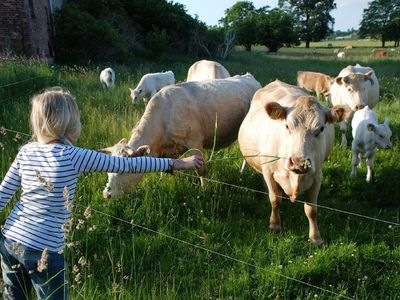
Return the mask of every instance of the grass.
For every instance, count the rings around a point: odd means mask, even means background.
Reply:
[[[261,176],[250,169],[240,176],[241,155],[236,143],[228,148],[213,153],[213,160],[208,162],[209,178],[238,187],[211,182],[202,190],[192,172],[177,172],[160,180],[158,174],[147,175],[131,193],[119,199],[107,201],[100,196],[106,181],[106,174],[85,174],[81,176],[76,195],[73,229],[68,238],[66,251],[72,299],[339,299],[343,297],[362,299],[397,299],[400,294],[400,227],[320,207],[318,214],[319,227],[325,243],[322,247],[315,247],[308,242],[308,223],[301,204],[283,200],[281,209],[284,231],[277,235],[268,231],[270,208]],[[278,79],[294,84],[298,70],[311,70],[337,75],[341,69],[349,64],[360,63],[374,68],[380,81],[381,99],[376,109],[380,122],[386,115],[391,121],[393,149],[386,151],[378,151],[376,158],[376,183],[370,186],[365,183],[366,170],[361,168],[355,180],[349,180],[351,156],[350,150],[339,148],[339,132],[336,137],[336,145],[329,159],[324,165],[324,177],[318,204],[335,209],[347,211],[396,223],[400,223],[399,204],[400,197],[399,184],[400,86],[399,55],[377,60],[370,55],[371,48],[357,47],[351,50],[345,61],[335,59],[332,49],[312,45],[313,49],[295,48],[281,49],[277,55],[270,55],[260,46],[250,53],[238,49],[229,60],[222,63],[232,74],[250,72],[264,85],[273,80]],[[51,68],[33,61],[7,60],[0,64],[0,86],[34,77],[44,77],[0,89],[0,126],[25,133],[29,132],[28,123],[29,97],[47,86],[60,85],[70,90],[76,97],[81,110],[83,130],[78,146],[96,149],[114,144],[123,137],[129,137],[131,128],[136,124],[144,109],[144,105],[132,106],[129,97],[128,87],[134,87],[144,72],[172,69],[178,81],[184,81],[188,67],[196,60],[191,58],[170,58],[162,63],[149,63],[130,66],[116,66],[117,84],[114,90],[106,91],[101,88],[98,78],[100,67],[58,66]],[[24,144],[30,137],[9,132],[0,134],[0,177],[3,178],[20,145]],[[84,212],[89,205],[92,211],[90,218],[84,217]],[[12,204],[1,215],[2,223],[9,212]],[[211,152],[206,152],[206,158],[211,157]],[[262,191],[257,193],[244,188]]]

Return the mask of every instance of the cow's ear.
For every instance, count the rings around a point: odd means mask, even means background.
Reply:
[[[340,77],[336,77],[335,80],[338,85],[342,85],[343,83],[342,79],[344,78]]]
[[[384,121],[384,125],[388,126],[389,128],[389,123],[390,123],[388,118],[385,118]]]
[[[130,88],[128,88],[131,93],[135,90],[131,88]]]
[[[364,79],[365,81],[369,80],[371,83],[371,85],[374,85],[374,82],[371,76],[372,76],[373,72],[372,70],[368,72],[364,75]]]
[[[371,132],[375,131],[375,127],[376,128],[374,124],[370,123],[368,123],[367,128],[369,132]]]
[[[276,102],[271,102],[267,104],[266,103],[265,109],[267,113],[272,119],[277,120],[282,120],[286,119],[287,114],[286,109]]]
[[[349,106],[347,105],[336,105],[326,112],[326,122],[329,123],[343,122],[347,122],[351,119],[352,112]]]

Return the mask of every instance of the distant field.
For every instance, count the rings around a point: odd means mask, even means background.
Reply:
[[[249,53],[238,49],[229,60],[220,62],[233,74],[252,73],[263,86],[277,78],[295,85],[297,70],[310,70],[322,72],[335,76],[344,66],[357,63],[373,67],[380,81],[381,100],[376,109],[380,121],[389,116],[393,133],[393,149],[377,152],[375,169],[377,182],[371,186],[365,183],[366,168],[360,169],[357,178],[350,180],[351,150],[339,148],[339,131],[336,137],[336,145],[329,159],[323,166],[324,178],[319,197],[318,223],[325,245],[316,248],[308,242],[308,223],[301,203],[292,204],[284,199],[281,208],[284,230],[280,235],[272,234],[268,229],[270,207],[261,176],[250,169],[241,176],[238,172],[242,159],[236,143],[224,150],[205,152],[211,182],[202,190],[193,172],[178,172],[161,180],[159,174],[148,175],[131,193],[122,198],[106,201],[100,196],[106,182],[106,174],[86,174],[81,177],[77,192],[74,215],[75,225],[68,238],[69,246],[66,251],[72,299],[323,299],[399,299],[400,291],[400,82],[399,54],[380,59],[371,57],[371,48],[379,45],[366,44],[362,41],[334,42],[331,50],[324,42],[313,44],[310,49],[299,47],[282,49],[275,55],[268,54],[262,46]],[[67,88],[77,99],[82,115],[83,132],[78,145],[95,149],[114,144],[123,137],[129,137],[130,131],[144,111],[144,105],[132,106],[127,88],[136,86],[142,74],[150,71],[173,70],[178,81],[184,81],[188,67],[197,59],[172,57],[161,63],[139,61],[133,66],[114,66],[117,74],[116,89],[107,92],[101,88],[98,78],[101,67],[59,66],[49,67],[33,61],[7,60],[0,62],[0,127],[28,133],[29,98],[44,88],[57,85]],[[0,178],[4,177],[20,146],[28,141],[29,137],[2,129],[0,133]],[[336,60],[332,48],[341,47],[351,44],[356,48],[348,50],[346,60]],[[89,205],[93,215],[87,219],[83,214]],[[0,214],[2,224],[11,207]]]

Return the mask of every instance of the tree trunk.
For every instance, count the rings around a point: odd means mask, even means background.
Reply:
[[[251,52],[251,45],[252,44],[248,45],[249,44],[245,45],[245,49],[247,52]]]
[[[385,39],[382,38],[381,43],[382,41],[382,48],[385,48]]]
[[[307,39],[305,47],[308,48],[310,48],[310,41],[308,40]]]

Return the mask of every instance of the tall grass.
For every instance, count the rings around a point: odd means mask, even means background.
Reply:
[[[399,227],[333,210],[319,208],[318,222],[325,245],[316,248],[308,242],[308,224],[301,203],[293,204],[283,198],[281,209],[284,231],[276,236],[268,230],[270,207],[261,176],[250,169],[240,176],[241,155],[236,143],[226,149],[217,151],[208,163],[210,183],[202,190],[193,172],[177,172],[160,180],[159,174],[148,174],[130,194],[118,199],[104,200],[100,195],[106,181],[106,174],[85,174],[80,178],[74,211],[74,227],[67,240],[66,256],[73,299],[336,299],[342,296],[360,299],[397,299],[400,294],[400,240]],[[399,206],[399,171],[400,99],[398,56],[375,60],[370,55],[370,48],[350,49],[346,61],[335,60],[332,49],[319,48],[305,49],[301,48],[281,49],[277,55],[270,55],[261,47],[250,53],[238,49],[229,60],[221,63],[233,74],[250,72],[264,85],[276,79],[295,84],[297,70],[313,70],[335,75],[346,65],[358,63],[373,67],[380,79],[381,99],[376,109],[381,122],[386,115],[391,120],[393,149],[386,151],[378,151],[376,158],[376,183],[370,186],[365,183],[366,170],[361,169],[355,179],[349,180],[351,152],[336,145],[324,167],[324,178],[319,197],[319,204],[333,209],[347,211],[396,223],[400,223]],[[136,124],[144,109],[144,104],[132,106],[127,88],[135,86],[144,72],[172,69],[178,81],[185,80],[187,70],[194,60],[190,58],[171,58],[161,64],[155,63],[139,64],[132,66],[114,66],[117,72],[117,84],[114,90],[103,90],[98,79],[100,67],[60,67],[50,68],[42,64],[21,62],[17,60],[2,62],[0,69],[0,85],[22,80],[30,76],[45,75],[47,79],[36,86],[26,86],[23,82],[16,91],[6,92],[0,88],[0,126],[28,133],[28,110],[29,96],[50,85],[59,85],[68,89],[76,96],[82,115],[83,131],[78,145],[95,149],[113,144],[123,137],[129,137],[131,128]],[[0,133],[1,152],[0,177],[4,176],[20,145],[29,140],[25,135],[17,138],[13,132]],[[19,91],[26,91],[27,95],[8,98]],[[10,208],[1,214],[2,223]],[[212,153],[205,151],[207,161]]]

